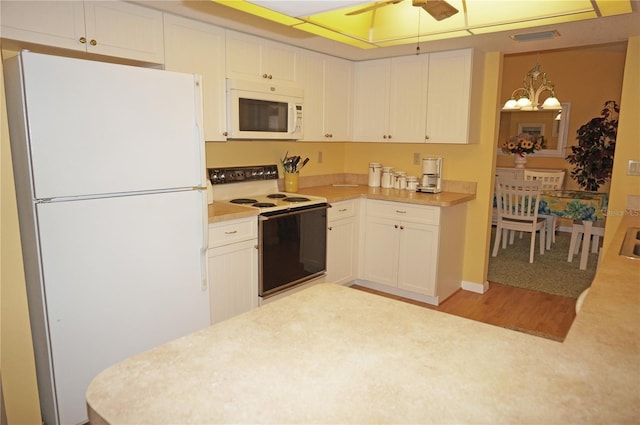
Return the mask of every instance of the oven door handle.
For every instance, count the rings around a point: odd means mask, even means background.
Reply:
[[[320,210],[329,208],[327,203],[316,206],[312,206],[307,208],[303,207],[299,209],[295,209],[283,210],[282,212],[278,211],[273,214],[269,215],[262,215],[262,214],[258,216],[259,221],[267,221],[273,219],[280,218],[284,216],[291,215],[299,214],[309,212]]]

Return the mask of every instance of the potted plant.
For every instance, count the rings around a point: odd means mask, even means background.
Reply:
[[[588,191],[596,191],[611,178],[618,124],[619,105],[614,101],[606,101],[600,116],[592,119],[578,129],[577,134],[578,145],[571,147],[572,152],[566,158],[574,167],[570,175],[583,188]]]
[[[501,147],[503,153],[508,154],[514,154],[514,162],[516,168],[524,168],[526,161],[526,155],[535,153],[537,151],[545,148],[545,141],[543,136],[530,133],[521,133],[512,137],[506,142]]]

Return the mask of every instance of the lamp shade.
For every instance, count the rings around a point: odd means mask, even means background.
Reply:
[[[562,108],[562,107],[558,99],[554,96],[551,96],[546,99],[542,105],[542,109],[553,110],[557,110]]]
[[[532,104],[530,99],[525,96],[522,96],[517,102],[517,104],[521,110],[522,109],[531,108]]]
[[[502,109],[505,110],[515,110],[520,109],[517,102],[514,98],[511,98],[505,103]]]

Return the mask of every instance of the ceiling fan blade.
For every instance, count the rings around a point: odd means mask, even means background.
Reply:
[[[457,9],[445,1],[443,0],[413,0],[413,6],[420,6],[435,19],[439,21],[450,17],[458,13],[458,9]]]
[[[384,1],[378,2],[374,4],[345,14],[348,16],[351,16],[360,14],[386,6],[399,3],[404,0],[386,0],[388,1]]]

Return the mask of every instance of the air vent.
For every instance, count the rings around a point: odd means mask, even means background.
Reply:
[[[548,31],[532,33],[513,35],[509,37],[515,41],[524,42],[542,40],[555,38],[560,36],[560,33],[554,30],[555,31]]]

